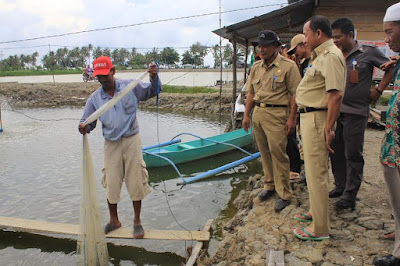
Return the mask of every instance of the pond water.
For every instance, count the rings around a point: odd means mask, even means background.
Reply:
[[[79,224],[80,182],[82,176],[82,136],[78,133],[77,126],[83,108],[62,108],[20,109],[16,110],[9,106],[3,105],[2,116],[4,132],[0,134],[0,216],[14,217],[62,223]],[[145,228],[169,230],[201,230],[208,219],[217,219],[217,224],[231,216],[234,211],[232,204],[232,195],[237,195],[244,185],[247,177],[261,171],[260,165],[255,161],[225,172],[215,177],[181,187],[176,185],[180,179],[171,167],[149,169],[150,181],[153,191],[143,202],[142,211],[142,223]],[[23,233],[0,231],[0,251],[1,265],[73,265],[79,257],[75,254],[76,241]],[[165,113],[159,113],[139,110],[138,117],[143,146],[151,145],[169,140],[178,133],[189,132],[206,137],[222,133],[226,122],[214,118]],[[110,263],[114,265],[177,265],[184,260],[186,247],[196,245],[192,241],[114,240],[109,246]],[[103,139],[100,125],[88,136],[97,182],[97,187],[102,215],[103,225],[108,221],[108,211],[105,194],[100,181],[103,158]],[[184,176],[191,176],[239,158],[244,155],[239,152],[231,152],[215,157],[177,166]],[[124,186],[121,200],[118,206],[120,219],[124,227],[132,225],[133,211],[131,202]],[[220,236],[217,229],[210,244],[210,252],[216,249]],[[191,137],[183,137],[182,141],[194,139]]]
[[[197,71],[193,69],[182,69],[175,71],[168,71],[160,70],[160,78],[163,84],[182,86],[216,86],[217,81],[221,79],[220,72],[218,71],[209,71],[205,70],[201,71]],[[54,77],[51,75],[29,76],[12,76],[0,77],[0,82],[38,83],[49,82],[61,83],[82,82],[82,74],[69,74],[67,75],[55,75]],[[146,70],[128,71],[118,71],[117,69],[116,77],[123,79],[138,78]],[[223,83],[228,83],[233,81],[233,76],[232,69],[224,69],[222,76]],[[244,77],[243,69],[239,69],[237,78],[240,82]]]

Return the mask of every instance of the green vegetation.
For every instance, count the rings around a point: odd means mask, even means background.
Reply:
[[[377,102],[376,105],[380,105],[384,106],[388,105],[391,95],[382,95]]]
[[[19,54],[21,55],[11,55],[4,59],[0,60],[0,71],[15,71],[53,69],[61,69],[65,70],[70,69],[81,69],[85,68],[92,63],[94,59],[102,55],[108,56],[112,59],[114,66],[123,68],[136,69],[140,69],[145,68],[152,61],[158,61],[161,68],[176,68],[183,67],[178,63],[189,64],[196,68],[204,68],[204,59],[207,54],[211,53],[214,58],[214,68],[220,67],[221,61],[220,48],[218,44],[209,47],[198,42],[196,42],[187,50],[181,56],[175,48],[171,47],[167,47],[160,49],[155,47],[147,52],[143,53],[138,52],[136,48],[124,48],[114,49],[98,47],[94,47],[90,44],[86,46],[70,48],[65,47],[51,50],[46,54],[39,58],[39,53],[35,52],[29,55]],[[233,53],[232,44],[228,44],[222,47],[222,59],[224,67],[232,65],[232,57]],[[239,46],[238,51],[238,56],[243,57],[246,51],[243,47]]]
[[[75,74],[79,74],[83,73],[83,70],[79,69],[66,70],[60,69],[52,71],[48,70],[30,70],[10,71],[0,71],[0,77],[11,76],[27,76],[46,75],[58,75]]]
[[[216,89],[207,87],[193,87],[181,86],[163,85],[163,93],[178,93],[187,94],[206,93],[215,93],[220,92]]]
[[[84,71],[84,69],[76,68],[78,69],[65,69],[45,70],[14,70],[6,71],[4,70],[0,71],[0,77],[11,76],[27,76],[48,75],[59,75],[78,74],[82,74]],[[127,68],[125,67],[116,67],[117,71],[122,70],[127,70]],[[144,66],[141,69],[145,70]]]

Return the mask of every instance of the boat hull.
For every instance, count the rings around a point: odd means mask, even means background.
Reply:
[[[253,138],[250,130],[247,134],[242,128],[234,131],[211,137],[205,139],[201,139],[188,142],[170,145],[166,147],[159,147],[147,150],[145,151],[148,153],[143,153],[143,157],[147,167],[158,167],[170,165],[170,162],[150,154],[160,155],[167,158],[175,164],[179,164],[196,160],[212,156],[235,149],[235,147],[218,143],[214,143],[207,140],[207,139],[219,142],[232,144],[240,147],[244,147],[252,144]]]

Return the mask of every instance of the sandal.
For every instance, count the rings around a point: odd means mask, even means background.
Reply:
[[[384,240],[395,240],[395,232],[393,231],[394,232],[390,232],[384,233],[378,236],[379,239]]]
[[[119,226],[108,223],[107,223],[105,227],[104,232],[106,234],[110,233],[110,232],[115,230],[121,227],[121,225]]]
[[[313,221],[311,214],[310,216],[308,212],[307,213],[303,213],[297,214],[292,218],[295,220],[303,222],[312,222],[312,219]]]
[[[329,239],[329,235],[321,235],[319,236],[313,235],[305,229],[307,228],[305,227],[301,227],[303,228],[297,228],[293,230],[294,235],[300,239],[303,240],[321,241],[324,240]]]
[[[133,238],[138,239],[142,239],[144,236],[144,230],[142,226],[140,225],[134,225],[133,230]]]

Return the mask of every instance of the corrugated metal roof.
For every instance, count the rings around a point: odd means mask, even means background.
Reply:
[[[245,45],[247,40],[250,42],[255,41],[260,31],[266,29],[275,31],[280,36],[282,43],[289,43],[292,37],[297,33],[301,33],[304,22],[312,16],[315,8],[315,0],[300,0],[283,8],[270,12],[260,16],[221,28],[213,31],[216,34],[226,39],[232,40],[234,37],[239,44]]]

